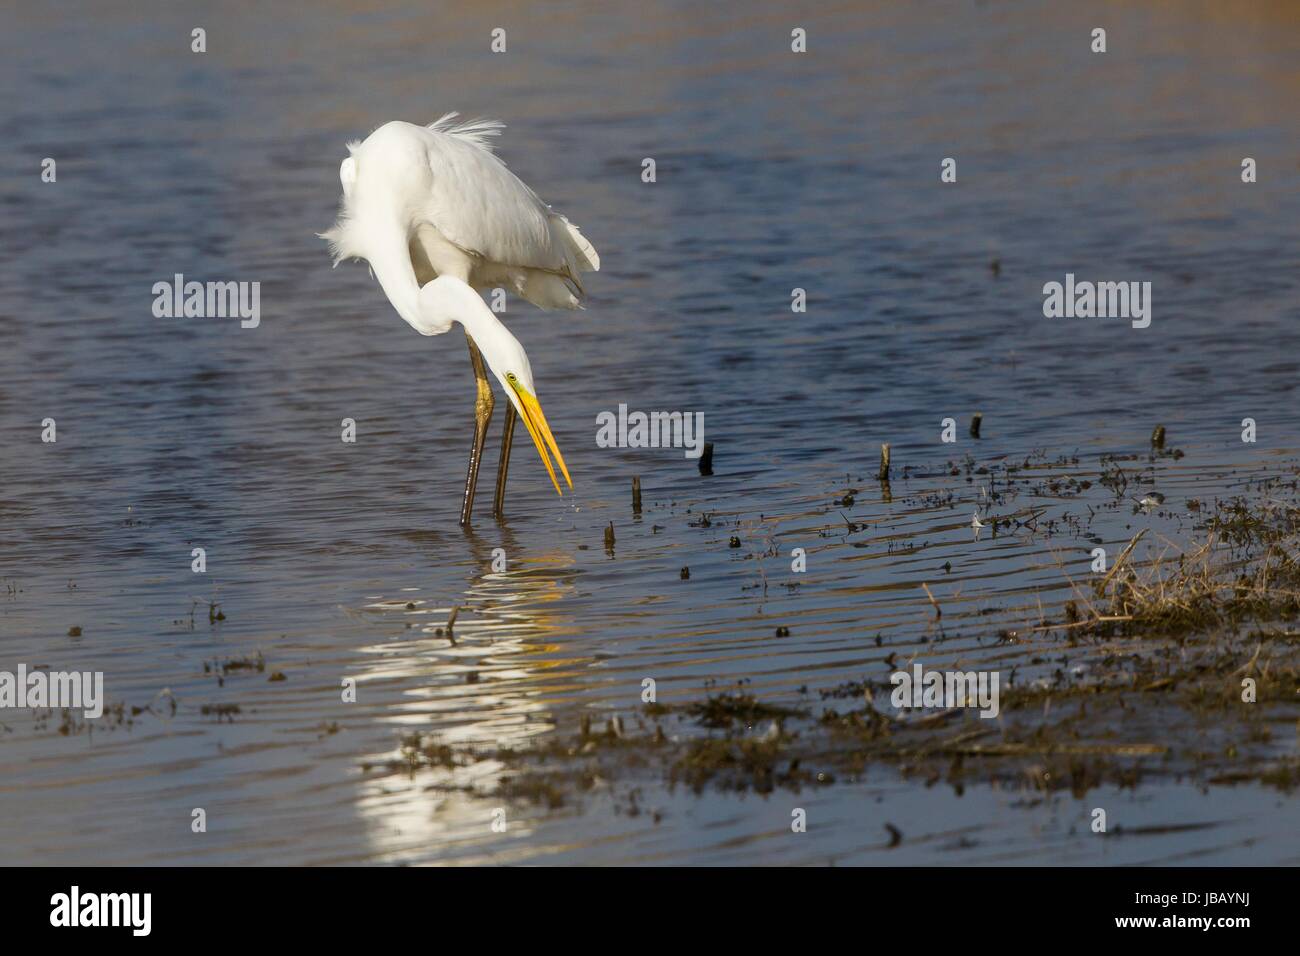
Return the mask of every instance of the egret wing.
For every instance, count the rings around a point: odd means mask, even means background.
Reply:
[[[458,121],[452,112],[427,128],[426,140],[432,184],[424,216],[450,242],[487,262],[512,267],[542,270],[566,277],[581,289],[579,272],[599,270],[599,258],[594,248],[566,218],[552,210],[494,154],[486,139],[499,133],[504,124],[486,120]]]

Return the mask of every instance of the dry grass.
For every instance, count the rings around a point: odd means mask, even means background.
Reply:
[[[1084,600],[1091,613],[1077,624],[1102,635],[1181,637],[1192,633],[1239,627],[1246,623],[1292,617],[1300,612],[1300,562],[1295,558],[1296,541],[1272,543],[1261,557],[1246,561],[1236,560],[1213,533],[1204,543],[1190,551],[1172,556],[1162,553],[1140,570],[1130,567],[1109,579],[1100,593]]]

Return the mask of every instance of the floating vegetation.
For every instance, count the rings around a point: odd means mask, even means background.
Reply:
[[[233,722],[234,716],[242,713],[239,704],[227,703],[218,704],[206,704],[201,706],[201,715],[206,716],[215,716],[218,722]]]
[[[249,657],[243,657],[209,661],[205,661],[203,667],[205,674],[216,674],[218,686],[224,686],[225,677],[233,673],[245,672],[260,673],[265,672],[265,661],[260,651],[256,655]],[[283,680],[283,674],[278,679]],[[272,679],[277,679],[273,674]]]
[[[751,726],[764,719],[806,716],[805,712],[761,702],[749,694],[724,694],[711,696],[702,702],[689,705],[685,712],[702,726],[712,728],[729,728],[736,724]]]

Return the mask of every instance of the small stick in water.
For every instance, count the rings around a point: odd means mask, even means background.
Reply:
[[[923,582],[922,586],[926,593],[928,598],[934,609],[936,621],[943,615],[940,607],[929,588],[927,584]]]
[[[699,471],[702,476],[709,476],[713,474],[712,467],[712,461],[714,446],[712,442],[704,442],[703,451],[699,461]]]
[[[460,606],[458,605],[453,607],[449,615],[446,630],[446,635],[454,647],[456,643],[454,635],[454,626],[460,610]]]
[[[604,531],[604,542],[606,550],[612,553],[615,543],[615,535],[612,520]]]
[[[634,476],[632,480],[632,509],[635,514],[640,514],[642,510],[641,485],[639,476]]]
[[[890,458],[891,460],[890,445],[887,443],[882,443],[881,448],[880,463],[878,475],[878,480],[882,482],[888,482],[890,475]]]
[[[1151,442],[1152,446],[1158,449],[1163,449],[1165,445],[1166,433],[1165,425],[1157,425],[1151,437]]]
[[[975,413],[971,421],[970,428],[970,436],[977,439],[980,437],[980,431],[982,420],[982,413]]]
[[[1095,585],[1096,594],[1103,594],[1107,585],[1125,563],[1136,546],[1148,530],[1144,528],[1136,533],[1117,558],[1108,572],[1102,580]]]

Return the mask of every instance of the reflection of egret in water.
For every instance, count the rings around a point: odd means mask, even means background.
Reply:
[[[555,655],[559,645],[547,641],[566,627],[566,619],[554,611],[555,603],[572,593],[572,556],[558,552],[508,559],[505,571],[491,571],[496,546],[512,557],[521,553],[505,527],[500,545],[490,544],[473,534],[466,535],[474,561],[482,570],[460,598],[449,602],[422,598],[418,589],[371,599],[362,612],[388,620],[400,615],[404,630],[392,639],[360,649],[370,660],[356,676],[359,704],[366,702],[366,714],[379,726],[396,725],[391,749],[369,757],[371,766],[400,764],[418,748],[451,747],[458,757],[451,763],[416,755],[413,771],[368,777],[356,806],[371,826],[374,850],[397,859],[420,859],[502,837],[492,830],[493,812],[502,801],[481,796],[495,790],[502,774],[502,763],[490,757],[460,765],[460,756],[471,750],[484,754],[499,748],[523,748],[553,727],[545,689],[545,670],[577,663]],[[446,629],[453,607],[459,607],[453,635]],[[509,833],[526,833],[526,826],[511,819]]]

